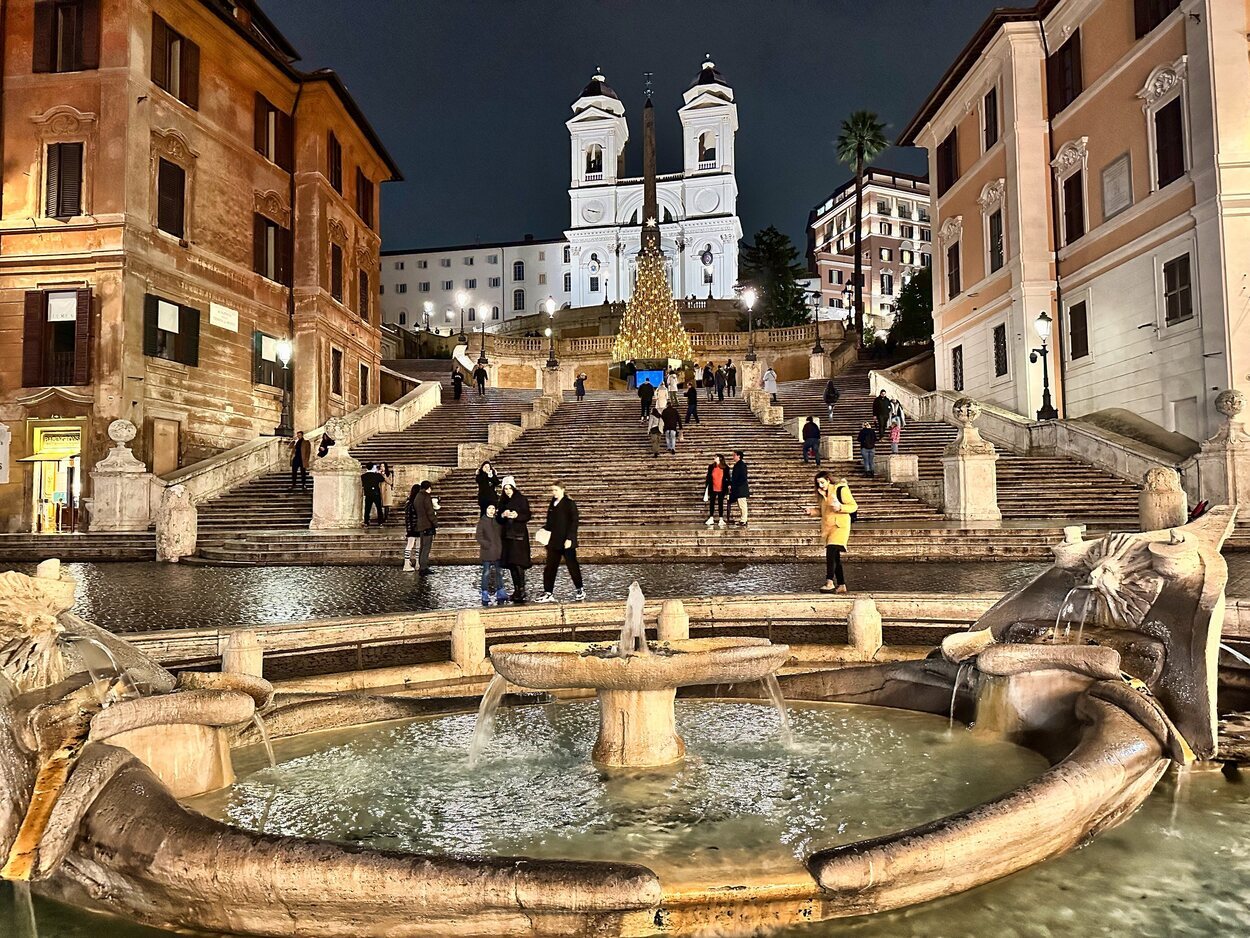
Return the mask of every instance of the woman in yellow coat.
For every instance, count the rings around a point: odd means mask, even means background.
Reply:
[[[825,545],[826,557],[826,583],[820,590],[825,593],[843,593],[847,591],[840,555],[847,550],[851,524],[851,515],[859,509],[845,479],[840,479],[835,483],[829,473],[823,472],[817,475],[815,481],[818,506],[808,509],[809,517],[820,517],[822,539]]]

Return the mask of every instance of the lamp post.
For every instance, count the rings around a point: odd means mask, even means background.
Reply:
[[[423,317],[424,321],[423,326],[419,333],[419,346],[418,350],[419,356],[423,357],[423,350],[424,334],[431,331],[433,315],[433,302],[428,300],[423,303]]]
[[[488,364],[488,360],[485,349],[485,336],[486,332],[484,316],[481,322],[481,341],[480,352],[477,364],[484,365]]]
[[[813,310],[813,316],[815,327],[815,341],[812,350],[812,354],[824,354],[825,351],[821,342],[820,329],[820,310],[819,301],[820,295],[818,291],[816,294],[816,304]]]
[[[708,285],[708,293],[707,298],[709,301],[713,299],[713,266],[710,264],[705,264],[703,268],[704,274],[704,278]]]
[[[282,399],[282,407],[279,424],[275,429],[275,435],[282,437],[289,437],[293,435],[291,403],[290,371],[289,366],[293,353],[293,345],[289,338],[284,338],[278,341],[276,349],[276,355],[283,368]]]
[[[747,308],[749,320],[749,337],[748,350],[746,356],[746,360],[752,362],[757,360],[755,348],[753,329],[753,308],[757,299],[757,294],[754,288],[747,288],[742,295],[742,302]]]
[[[556,303],[552,297],[548,297],[544,304],[544,307],[549,319],[549,324],[545,330],[545,334],[549,341],[549,352],[546,367],[550,369],[554,369],[559,367],[559,363],[555,355],[554,338],[554,331],[551,324],[554,322]]]
[[[458,291],[455,298],[460,311],[460,331],[458,336],[460,343],[465,343],[467,339],[465,331],[465,308],[469,299],[468,295],[462,291]]]
[[[1048,352],[1047,341],[1050,337],[1052,320],[1044,310],[1035,321],[1035,329],[1041,341],[1041,347],[1030,352],[1030,363],[1036,363],[1040,356],[1043,372],[1042,404],[1037,413],[1037,420],[1053,420],[1058,418],[1057,410],[1053,407],[1050,394],[1047,361]]]

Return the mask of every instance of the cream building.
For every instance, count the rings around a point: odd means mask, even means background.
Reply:
[[[1197,440],[1210,436],[1218,422],[1213,398],[1224,387],[1250,391],[1250,297],[1246,280],[1250,265],[1250,130],[1247,4],[1242,0],[1043,0],[1030,10],[996,10],[979,30],[901,136],[900,143],[928,148],[935,203],[935,340],[938,385],[1031,416],[1040,408],[1044,366],[1029,355],[1040,343],[1034,324],[1043,311],[1055,319],[1048,360],[1050,387],[1063,417],[1119,408]]]

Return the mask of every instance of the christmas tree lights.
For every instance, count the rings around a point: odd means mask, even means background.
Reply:
[[[613,361],[673,359],[691,361],[694,356],[691,340],[684,328],[665,273],[664,255],[658,246],[658,237],[648,238],[644,236],[642,250],[638,253],[636,286],[627,306],[614,344]]]

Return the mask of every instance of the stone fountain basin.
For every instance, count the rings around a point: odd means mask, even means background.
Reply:
[[[658,642],[651,645],[651,653],[621,657],[611,656],[611,643],[539,642],[495,645],[489,653],[496,672],[514,684],[538,690],[569,688],[639,691],[668,689],[699,684],[728,684],[758,681],[774,673],[790,658],[790,648],[761,638],[722,637]]]

